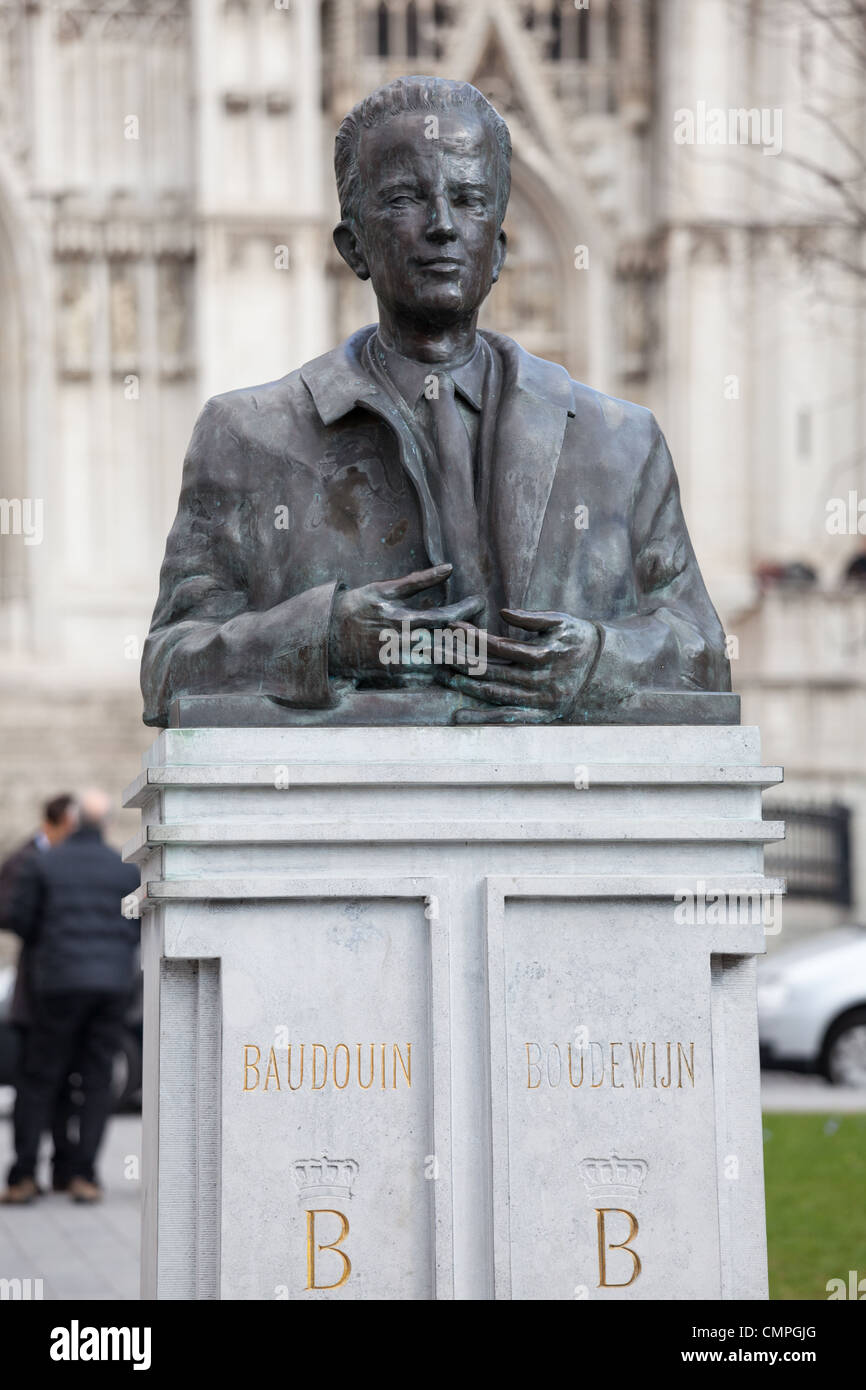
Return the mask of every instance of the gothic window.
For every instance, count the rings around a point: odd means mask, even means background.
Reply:
[[[562,14],[558,3],[553,6],[550,16],[550,22],[551,36],[548,51],[548,57],[553,61],[559,61],[562,57]]]
[[[572,0],[554,0],[546,16],[548,35],[546,50],[548,60],[555,62],[588,62],[590,55],[590,8],[578,8]],[[524,17],[524,23],[527,28],[534,28],[536,23],[536,6],[530,5]]]
[[[532,31],[544,62],[548,64],[554,92],[575,115],[587,111],[614,113],[617,108],[617,80],[624,44],[621,32],[624,25],[642,27],[652,18],[650,0],[634,0],[632,7],[624,13],[620,0],[585,0],[579,5],[573,0],[527,1],[521,11],[523,27]]]
[[[362,26],[364,48],[367,55],[377,59],[390,72],[407,60],[422,57],[441,58],[444,46],[442,41],[443,33],[455,23],[455,6],[444,3],[434,3],[430,0],[367,0],[362,10]]]
[[[590,53],[589,41],[590,27],[590,18],[588,9],[582,9],[577,12],[577,56],[579,61],[588,62]]]
[[[418,10],[415,0],[409,0],[406,10],[406,53],[408,57],[417,57],[419,52]]]
[[[389,37],[390,21],[389,7],[385,0],[381,0],[377,12],[377,52],[379,57],[389,57]]]
[[[607,15],[607,48],[609,59],[615,62],[619,57],[619,13],[617,0],[608,0]]]

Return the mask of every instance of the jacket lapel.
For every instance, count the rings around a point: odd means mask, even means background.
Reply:
[[[373,363],[365,365],[365,349],[376,327],[368,326],[357,332],[337,348],[304,365],[300,375],[311,395],[323,424],[330,426],[360,404],[380,416],[393,430],[397,438],[402,464],[415,488],[420,508],[424,539],[430,565],[440,564],[444,557],[440,523],[430,492],[421,457],[410,427],[390,394],[376,382]]]
[[[498,334],[484,333],[503,363],[503,378],[492,467],[489,519],[499,560],[507,606],[523,607],[537,553],[540,533],[562,447],[568,418],[575,413],[572,384],[566,369],[530,355],[512,340]]]
[[[526,353],[513,339],[485,331],[483,335],[499,355],[503,372],[493,455],[487,518],[499,561],[506,603],[515,608],[524,604],[538,548],[538,543],[569,416],[575,414],[572,382],[565,368]],[[362,368],[362,351],[376,327],[368,325],[334,350],[305,365],[300,372],[324,424],[332,424],[359,403],[388,419],[400,439],[404,464],[419,491],[431,564],[442,547],[421,467],[414,467],[410,434],[393,403]]]

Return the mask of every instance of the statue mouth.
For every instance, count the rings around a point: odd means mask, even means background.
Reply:
[[[417,262],[422,269],[446,272],[454,271],[462,267],[464,263],[461,259],[442,257],[438,257]]]

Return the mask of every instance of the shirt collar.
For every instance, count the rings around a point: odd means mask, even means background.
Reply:
[[[422,363],[406,357],[381,343],[379,335],[375,334],[370,343],[370,348],[384,367],[408,404],[414,408],[424,391],[430,377],[438,371],[447,372],[453,380],[455,388],[476,411],[481,411],[484,398],[484,388],[487,371],[487,361],[483,339],[478,338],[475,350],[470,358],[458,367],[452,369],[446,364]]]
[[[361,355],[366,344],[376,333],[376,325],[366,325],[337,347],[305,364],[299,374],[309,392],[321,422],[327,426],[335,423],[360,404],[373,404],[379,389],[361,364]],[[503,390],[507,393],[524,393],[541,399],[554,408],[566,410],[571,417],[576,413],[575,386],[563,366],[533,356],[508,337],[485,330],[479,337],[487,350],[496,352],[504,366]]]

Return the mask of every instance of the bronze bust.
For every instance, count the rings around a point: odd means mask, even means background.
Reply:
[[[704,585],[685,526],[671,456],[652,413],[574,382],[563,367],[531,356],[510,338],[476,330],[479,308],[499,276],[507,249],[502,224],[509,195],[511,142],[506,124],[482,94],[467,84],[416,75],[394,81],[361,101],[340,125],[334,156],[342,219],[333,233],[338,251],[358,277],[372,279],[380,322],[276,382],[231,392],[208,401],[195,425],[141,671],[147,724],[202,723],[736,722],[736,704],[731,689],[724,634]]]

